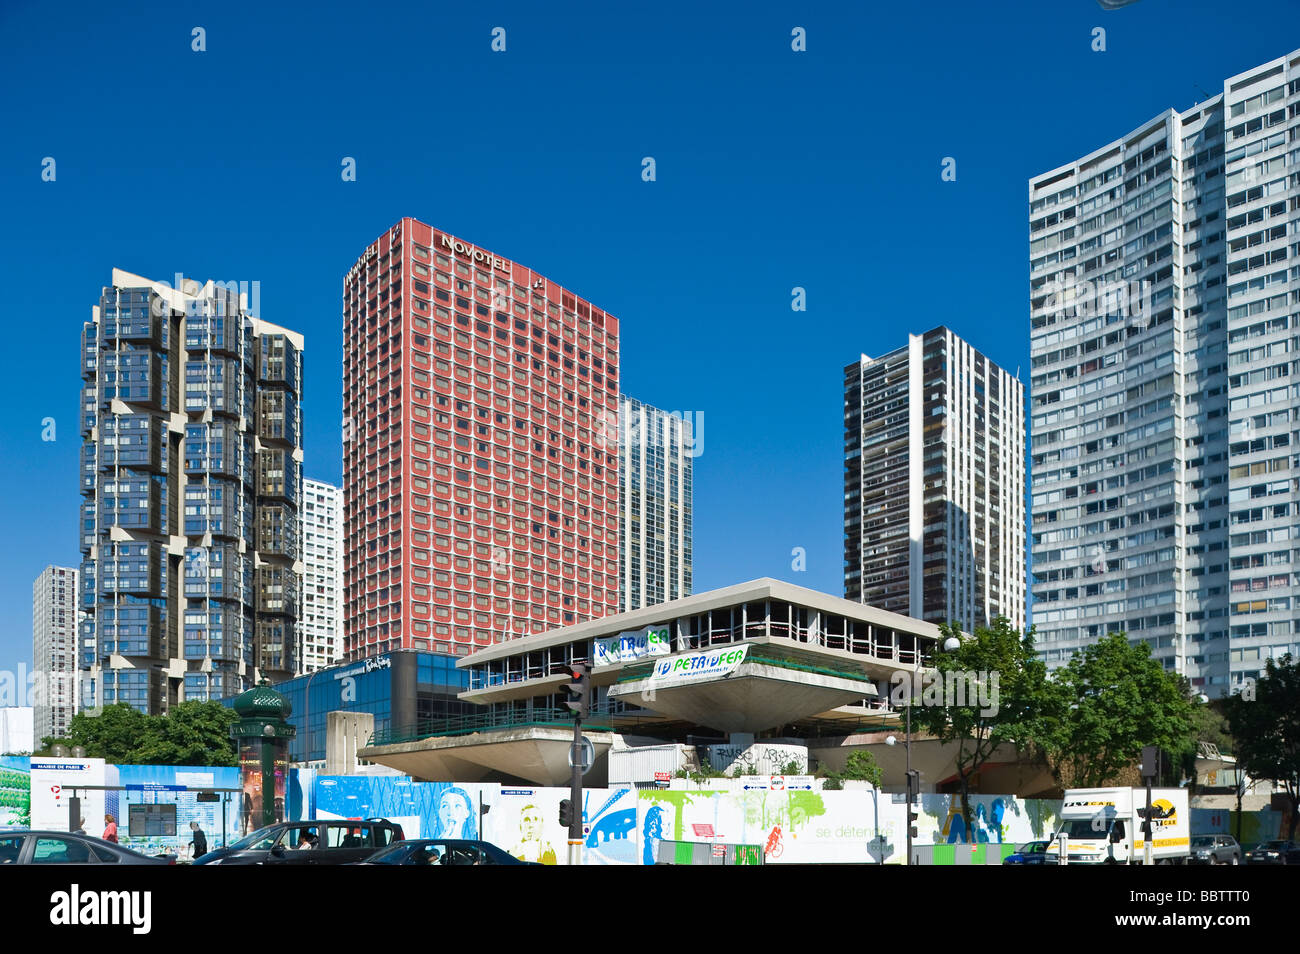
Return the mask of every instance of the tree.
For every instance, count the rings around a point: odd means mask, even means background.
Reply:
[[[1200,742],[1213,743],[1223,755],[1229,754],[1235,749],[1222,700],[1202,704],[1188,686],[1188,694],[1191,704],[1191,729],[1181,745],[1167,752],[1170,757],[1165,763],[1167,770],[1162,779],[1162,784],[1178,785],[1184,777],[1190,777],[1189,792],[1195,795],[1197,774],[1196,765]]]
[[[101,758],[115,764],[130,764],[137,747],[146,736],[149,728],[149,717],[123,702],[103,707],[98,714],[83,712],[75,714],[70,721],[67,737],[63,739],[48,737],[43,740],[47,748],[61,742],[71,747],[82,746],[89,758]]]
[[[1073,658],[1048,681],[1046,717],[1037,720],[1034,737],[1058,784],[1076,789],[1101,786],[1138,758],[1144,745],[1153,745],[1174,753],[1182,750],[1193,731],[1193,703],[1180,678],[1150,657],[1150,647],[1144,641],[1131,646],[1123,633],[1114,633],[1074,654]]]
[[[859,749],[849,754],[846,761],[846,766],[843,772],[820,770],[815,774],[826,779],[823,789],[830,790],[842,790],[844,780],[861,780],[869,782],[874,788],[879,788],[883,774],[873,755],[865,749]]]
[[[237,765],[237,754],[229,729],[239,718],[235,712],[217,702],[190,702],[180,703],[164,715],[148,716],[123,703],[107,706],[96,715],[86,712],[73,715],[66,739],[44,738],[45,754],[57,743],[84,748],[87,756],[118,764],[193,765]]]
[[[237,752],[229,731],[239,717],[237,713],[215,701],[202,702],[190,701],[174,706],[166,715],[155,717],[148,733],[134,753],[137,764],[203,765],[237,765]]]
[[[1045,704],[1046,665],[1035,656],[1032,628],[1022,636],[1007,619],[999,617],[992,627],[977,627],[973,635],[964,638],[954,623],[940,626],[942,643],[955,636],[960,642],[955,650],[938,649],[932,660],[932,669],[922,677],[923,689],[918,696],[915,685],[911,687],[913,706],[912,721],[944,743],[957,743],[956,766],[959,777],[963,819],[968,832],[973,830],[969,798],[972,779],[1002,744],[1017,744],[1029,738]]]
[[[1232,734],[1236,740],[1235,754],[1238,766],[1251,777],[1270,780],[1284,788],[1290,804],[1290,832],[1293,839],[1300,830],[1300,667],[1289,653],[1279,661],[1269,658],[1264,675],[1253,685],[1253,692],[1233,695],[1227,701],[1227,715]]]

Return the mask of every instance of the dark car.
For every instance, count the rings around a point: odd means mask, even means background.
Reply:
[[[1051,842],[1043,839],[1026,843],[1020,846],[1015,853],[1007,856],[1003,861],[1003,865],[1039,865],[1049,863],[1046,851]],[[1054,857],[1051,863],[1055,863]]]
[[[1241,848],[1233,836],[1217,835],[1192,836],[1190,848],[1189,864],[1240,865],[1242,860]]]
[[[256,831],[227,847],[211,851],[194,860],[194,865],[229,864],[253,865],[341,865],[362,861],[379,850],[402,840],[404,836],[400,825],[383,819],[361,820],[324,820],[278,823]]]
[[[1245,853],[1245,864],[1294,865],[1300,864],[1300,846],[1295,842],[1287,840],[1273,840],[1254,846]]]
[[[376,852],[359,863],[370,865],[535,865],[539,863],[521,861],[493,844],[483,841],[444,839],[414,839],[396,844]]]
[[[151,857],[113,843],[88,835],[56,831],[39,831],[12,831],[0,833],[0,865],[60,864],[83,865],[94,864],[161,865],[176,864],[175,855]]]

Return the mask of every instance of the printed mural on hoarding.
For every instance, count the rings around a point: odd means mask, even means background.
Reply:
[[[199,801],[199,789],[238,789],[240,784],[240,770],[236,767],[201,767],[125,765],[117,766],[119,782],[125,789],[119,793],[119,805],[125,818],[130,819],[133,807],[170,805],[175,807],[175,831],[170,834],[155,833],[142,836],[131,834],[130,825],[120,820],[118,835],[120,844],[149,855],[164,853],[176,854],[180,860],[191,860],[193,856],[191,822],[198,822],[210,850],[237,839],[242,803],[240,792],[218,793],[218,801]]]
[[[29,827],[31,818],[31,788],[30,759],[22,756],[0,756],[0,827]]]
[[[567,790],[555,788],[535,788],[501,785],[497,793],[497,798],[491,813],[490,840],[520,860],[550,865],[567,864],[568,831],[559,824],[559,802],[569,794]]]
[[[491,809],[496,788],[495,784],[457,784],[415,781],[405,776],[316,776],[313,781],[313,817],[321,819],[348,819],[385,818],[401,825],[406,838],[480,839],[480,818]]]
[[[636,790],[630,787],[584,790],[584,863],[595,865],[637,864],[637,803]]]
[[[31,759],[31,826],[35,829],[66,831],[74,830],[78,824],[70,818],[69,800],[75,792],[80,801],[80,815],[86,833],[95,836],[101,835],[105,827],[105,815],[111,815],[120,821],[121,813],[118,809],[118,791],[104,791],[102,787],[120,785],[117,765],[107,765],[103,759],[77,759],[36,757]],[[97,786],[93,789],[77,788],[77,786]]]

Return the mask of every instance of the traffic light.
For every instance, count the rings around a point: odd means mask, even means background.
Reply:
[[[918,830],[917,823],[919,819],[919,814],[912,810],[913,800],[919,789],[919,771],[911,770],[906,773],[907,791],[907,822],[911,838],[918,838]]]
[[[590,667],[583,663],[573,663],[570,668],[573,681],[562,685],[562,689],[566,696],[562,704],[576,719],[584,719],[590,712],[590,688],[589,679]]]
[[[562,799],[559,804],[559,825],[567,830],[571,825],[572,819],[571,801],[568,799]]]

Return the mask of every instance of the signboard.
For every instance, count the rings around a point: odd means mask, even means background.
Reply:
[[[589,771],[594,763],[594,747],[591,741],[584,736],[579,742],[571,744],[568,753],[567,763],[571,768],[577,765],[584,775]],[[575,763],[575,755],[580,761]]]
[[[712,838],[715,836],[714,829],[712,824],[708,824],[694,823],[692,827],[695,837],[700,838]]]
[[[640,630],[623,632],[615,636],[594,640],[594,666],[602,666],[631,661],[652,656],[666,656],[672,652],[670,632],[667,627],[653,627]]]
[[[131,838],[162,837],[176,836],[176,804],[132,804],[127,807],[129,811],[129,834]]]
[[[654,773],[654,780],[657,782],[668,783],[670,780],[670,773],[666,772],[657,772]]]
[[[716,844],[712,846],[712,856],[716,858],[724,858],[726,854],[726,846],[721,844]]]
[[[748,647],[744,645],[735,648],[684,654],[657,661],[650,677],[651,681],[674,679],[701,680],[726,676],[733,672],[744,662]]]

